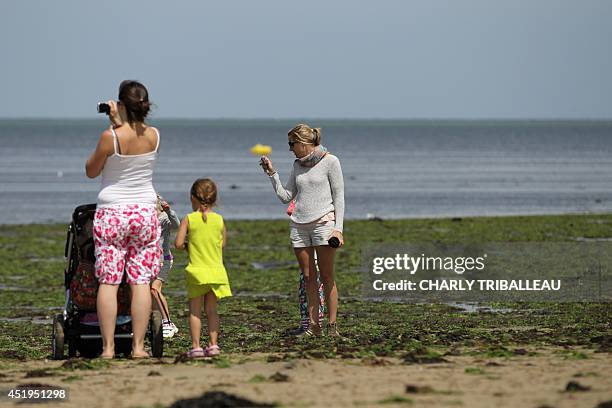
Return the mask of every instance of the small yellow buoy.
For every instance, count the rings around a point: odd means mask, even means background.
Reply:
[[[256,156],[267,155],[271,154],[272,150],[271,146],[259,144],[259,143],[255,145],[250,149],[251,153]]]

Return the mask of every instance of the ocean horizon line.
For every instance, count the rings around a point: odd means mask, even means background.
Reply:
[[[166,121],[170,122],[177,121],[200,122],[283,122],[310,121],[363,123],[370,122],[387,122],[413,124],[424,124],[439,123],[445,124],[464,123],[468,124],[489,123],[501,124],[505,123],[516,124],[524,123],[529,124],[576,124],[585,123],[612,124],[612,117],[608,118],[528,118],[454,118],[450,117],[442,118],[386,118],[376,117],[366,118],[344,117],[229,117],[157,117],[153,115],[147,119],[154,121]],[[0,122],[18,121],[23,122],[57,122],[63,121],[80,122],[94,122],[106,120],[104,116],[80,117],[43,117],[39,116],[25,117],[0,117]]]
[[[365,127],[372,126],[385,127],[389,126],[410,127],[441,127],[445,128],[462,127],[490,127],[531,126],[535,127],[558,126],[571,126],[578,127],[595,125],[599,126],[612,127],[612,118],[584,118],[566,119],[544,118],[516,118],[512,119],[494,118],[481,119],[435,118],[295,118],[197,118],[159,117],[151,116],[147,121],[152,124],[173,126],[177,125],[198,126],[227,126],[236,125],[241,127],[249,125],[254,127],[275,125],[291,127],[296,123],[313,123],[320,127],[343,127],[350,126]],[[21,125],[41,126],[46,125],[57,125],[69,123],[77,125],[92,125],[103,126],[107,121],[106,117],[98,116],[94,117],[78,117],[68,118],[42,117],[0,118],[0,126]]]

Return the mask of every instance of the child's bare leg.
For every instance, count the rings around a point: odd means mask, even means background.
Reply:
[[[117,294],[119,285],[101,284],[99,286],[96,305],[98,318],[103,342],[103,351],[101,357],[110,358],[114,357],[114,337],[117,309]]]
[[[201,321],[201,313],[203,296],[197,296],[189,300],[189,312],[190,310],[189,321],[190,332],[192,343],[192,349],[200,348]]]
[[[151,314],[151,300],[149,284],[134,284],[130,285],[131,293],[131,310],[133,337],[132,348],[132,355],[135,357],[146,356],[147,354],[144,348],[144,340]]]
[[[205,306],[207,318],[208,325],[208,329],[210,340],[210,345],[217,345],[218,340],[219,322],[219,317],[217,311],[217,299],[215,295],[212,290],[205,295]]]
[[[155,279],[151,285],[153,289],[156,289],[159,296],[159,300],[162,304],[162,307],[160,311],[164,320],[170,321],[168,304],[166,299],[162,292],[163,283],[160,279]],[[160,310],[159,306],[157,302],[154,302],[153,305],[154,310]],[[165,312],[168,311],[168,313]]]

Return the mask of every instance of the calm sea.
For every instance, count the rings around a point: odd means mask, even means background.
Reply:
[[[384,218],[576,213],[612,211],[612,122],[388,121],[349,121],[311,120],[311,124],[323,127],[323,144],[341,159],[345,179],[346,217],[360,219],[376,216]],[[269,182],[249,150],[256,143],[272,145],[273,151],[271,157],[283,180],[288,176],[293,160],[287,145],[286,131],[296,122],[284,120],[153,120],[152,124],[161,129],[162,138],[159,161],[154,180],[155,188],[170,201],[181,216],[189,211],[188,193],[191,183],[198,177],[212,177],[220,188],[220,211],[227,219],[254,219],[285,218],[285,207],[275,196]],[[100,180],[85,178],[84,163],[94,148],[105,122],[101,119],[91,120],[0,120],[0,224],[68,222],[72,211],[79,204],[95,202]]]

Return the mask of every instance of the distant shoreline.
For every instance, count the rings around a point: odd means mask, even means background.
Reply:
[[[574,126],[598,124],[612,126],[612,118],[485,118],[378,118],[318,118],[314,117],[306,118],[203,118],[157,117],[153,114],[150,118],[150,122],[180,123],[186,125],[193,123],[221,124],[228,123],[234,124],[238,123],[253,124],[275,124],[284,123],[293,124],[304,121],[314,122],[323,126],[328,126],[353,124],[357,125],[380,124],[415,126],[485,126],[489,124],[497,126],[510,125],[514,126],[522,124],[529,125],[570,125]],[[103,116],[90,116],[86,117],[61,118],[43,117],[0,117],[0,125],[14,123],[42,124],[71,122],[76,123],[106,123],[107,119]]]
[[[454,215],[432,216],[396,217],[379,217],[375,215],[370,218],[345,218],[345,221],[354,222],[364,222],[368,221],[375,222],[383,222],[388,221],[392,222],[429,221],[450,221],[477,220],[481,221],[485,219],[506,220],[514,218],[518,219],[531,218],[535,219],[546,218],[580,217],[597,216],[607,216],[612,215],[612,210],[608,211],[592,212],[575,212],[543,214],[544,213],[532,214],[502,214],[480,215]],[[277,218],[235,218],[224,216],[225,219],[231,222],[254,222],[258,223],[273,222],[288,222],[288,218],[284,216],[280,216]],[[0,229],[5,227],[28,226],[54,226],[68,224],[68,222],[44,222],[28,223],[0,224]],[[71,216],[68,213],[67,219]]]

